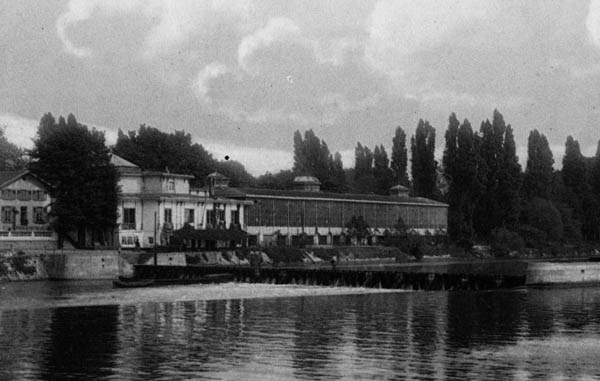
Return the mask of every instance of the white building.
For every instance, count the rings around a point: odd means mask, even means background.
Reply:
[[[34,175],[25,169],[21,171],[12,171],[0,172],[0,250],[14,248],[54,248],[56,243],[56,236],[49,227],[48,212],[51,201],[48,191],[48,186]]]
[[[146,248],[168,244],[173,232],[187,225],[197,231],[210,231],[232,229],[245,230],[244,215],[244,208],[248,201],[224,197],[212,197],[211,187],[221,187],[227,179],[217,173],[209,175],[209,187],[195,189],[189,185],[194,176],[162,172],[144,171],[136,165],[114,154],[111,161],[117,168],[120,174],[121,197],[119,206],[118,229],[120,247],[126,248]]]

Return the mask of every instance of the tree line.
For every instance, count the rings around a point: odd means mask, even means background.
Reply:
[[[427,120],[419,120],[408,150],[407,134],[398,126],[391,140],[392,146],[390,157],[383,145],[377,145],[372,149],[358,142],[356,146],[354,167],[344,169],[340,153],[330,151],[326,142],[310,130],[293,133],[294,163],[292,169],[253,178],[241,163],[230,160],[217,160],[200,144],[193,142],[191,135],[183,131],[165,132],[151,126],[141,125],[137,131],[119,132],[116,144],[111,147],[106,145],[103,133],[78,123],[73,115],[56,120],[49,112],[42,117],[32,150],[26,151],[8,142],[0,129],[0,171],[28,167],[53,186],[54,205],[52,214],[64,216],[56,221],[58,231],[66,231],[78,225],[84,231],[91,228],[83,221],[93,221],[93,225],[109,227],[116,221],[117,180],[109,163],[111,151],[147,170],[192,174],[198,186],[210,172],[218,171],[231,178],[231,186],[248,186],[288,189],[297,175],[312,175],[321,180],[323,191],[386,194],[392,186],[400,184],[409,188],[412,196],[432,198],[449,203],[448,234],[453,241],[466,244],[476,241],[505,241],[506,250],[539,245],[549,241],[565,242],[600,241],[600,143],[595,157],[583,157],[578,141],[571,136],[567,137],[561,171],[554,170],[554,159],[546,137],[536,129],[530,132],[527,144],[527,160],[524,170],[518,162],[513,130],[497,109],[490,120],[482,121],[477,131],[466,118],[461,123],[453,112],[450,116],[445,133],[443,155],[439,164],[435,159],[436,131]],[[90,172],[103,175],[89,177]]]

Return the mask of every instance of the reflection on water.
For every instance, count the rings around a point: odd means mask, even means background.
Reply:
[[[102,379],[352,379],[471,379],[600,378],[600,289],[577,289],[477,292],[427,292],[199,301],[167,302],[147,302],[131,305],[112,306],[6,309],[0,310],[0,379],[80,379],[86,377]],[[58,291],[45,289],[46,294],[55,297]]]

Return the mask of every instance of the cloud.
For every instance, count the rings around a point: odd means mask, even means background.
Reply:
[[[289,42],[291,41],[302,44],[309,44],[308,40],[303,38],[299,27],[289,18],[271,18],[266,25],[266,26],[257,30],[253,33],[244,37],[241,42],[238,49],[238,63],[241,68],[248,72],[254,72],[257,67],[251,67],[250,58],[260,50],[268,48],[275,42]]]
[[[108,14],[119,14],[128,13],[140,7],[142,3],[137,0],[70,0],[67,7],[67,11],[59,16],[56,22],[56,26],[58,35],[63,44],[65,51],[79,58],[92,57],[92,49],[85,47],[76,47],[67,35],[67,29],[72,26],[83,21],[88,20],[95,11],[101,10]]]
[[[589,37],[594,44],[598,47],[600,47],[600,0],[591,0],[589,5],[589,9],[586,21],[586,25]]]
[[[33,148],[33,140],[36,136],[39,124],[39,120],[36,120],[21,116],[9,113],[0,113],[0,128],[5,129],[5,135],[8,141],[22,148],[30,149]],[[87,123],[80,120],[77,121],[80,123],[86,125],[90,128],[94,128],[99,131],[104,132],[107,146],[115,144],[118,136],[117,129]]]
[[[93,50],[89,47],[80,47],[75,45],[68,36],[67,29],[77,24],[90,19],[95,12],[110,16],[133,14],[138,14],[157,22],[147,33],[144,49],[144,55],[149,58],[168,52],[172,47],[177,46],[187,41],[193,36],[220,22],[223,18],[236,20],[238,25],[247,17],[252,7],[250,0],[214,0],[210,1],[180,0],[175,1],[167,0],[70,0],[66,11],[59,16],[56,22],[57,32],[66,52],[80,58],[84,58],[93,56]]]
[[[225,19],[230,19],[241,25],[249,16],[252,6],[250,0],[216,0],[208,1],[186,0],[162,0],[159,9],[160,21],[149,33],[146,40],[146,55],[151,56],[166,52],[172,47],[187,41],[190,37],[221,23]]]
[[[211,103],[211,99],[208,94],[209,92],[209,82],[214,79],[222,75],[227,73],[229,70],[226,65],[218,62],[213,62],[202,69],[198,75],[195,84],[195,88],[196,92],[200,99],[207,103]]]
[[[5,135],[8,141],[20,147],[29,149],[33,148],[33,139],[37,132],[37,128],[39,124],[39,121],[8,113],[0,113],[0,128],[4,128]]]

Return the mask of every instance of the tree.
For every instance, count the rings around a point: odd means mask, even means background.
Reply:
[[[585,160],[581,152],[579,144],[577,140],[574,140],[572,136],[568,136],[565,145],[565,154],[563,157],[563,166],[561,171],[564,185],[575,190],[580,194],[587,191],[586,167]]]
[[[522,181],[522,176],[521,167],[516,152],[516,146],[511,126],[509,124],[505,130],[503,146],[500,163],[497,173],[498,188],[497,191],[497,203],[499,207],[499,226],[508,228],[517,224],[519,218],[521,201],[520,193]]]
[[[25,155],[24,151],[20,148],[14,144],[8,141],[6,137],[4,128],[0,127],[0,171],[18,170],[24,168],[26,164]]]
[[[335,153],[330,161],[330,174],[331,190],[337,192],[344,192],[347,190],[346,177],[340,152],[335,152]]]
[[[230,179],[229,185],[233,187],[249,187],[254,186],[255,182],[255,178],[247,172],[244,166],[239,162],[234,160],[218,161],[215,167],[217,171]]]
[[[278,189],[282,190],[291,189],[293,185],[293,181],[296,175],[292,170],[283,170],[272,175],[269,171],[263,175],[259,176],[256,181],[256,185],[260,188],[271,189]]]
[[[365,220],[362,215],[356,216],[353,215],[350,220],[346,223],[345,227],[347,228],[347,232],[350,236],[358,238],[359,240],[365,238],[369,235],[369,225]]]
[[[549,190],[552,183],[554,159],[547,140],[545,136],[535,129],[530,134],[528,140],[528,158],[523,183],[523,195],[527,198],[539,197],[549,199]]]
[[[374,181],[373,168],[373,154],[367,146],[364,146],[358,141],[355,150],[354,186],[354,190],[359,193],[372,193],[374,189],[373,185]]]
[[[61,116],[57,123],[51,114],[47,113],[42,117],[34,143],[34,148],[29,152],[32,160],[29,166],[30,170],[51,185],[50,193],[54,200],[49,214],[53,219],[53,226],[59,234],[60,242],[72,232],[77,232],[77,241],[79,245],[84,246],[90,243],[90,235],[92,242],[106,242],[108,232],[114,229],[116,222],[119,191],[117,170],[110,162],[111,154],[105,143],[105,138],[103,133],[78,123],[73,115],[69,114],[67,121]]]
[[[298,175],[309,175],[314,176],[319,179],[324,190],[341,191],[345,186],[345,179],[341,175],[341,156],[337,162],[335,158],[330,152],[326,142],[318,138],[312,129],[305,131],[303,139],[299,131],[294,132],[294,161],[293,172]]]
[[[391,160],[390,166],[392,170],[394,184],[398,184],[409,187],[409,182],[407,172],[407,162],[408,160],[406,144],[406,135],[404,131],[401,127],[397,127],[393,141]]]
[[[455,239],[459,236],[460,226],[463,224],[464,218],[461,202],[461,198],[462,184],[458,183],[458,177],[457,168],[459,163],[457,161],[459,122],[454,112],[449,116],[449,123],[445,135],[445,147],[442,161],[443,171],[443,175],[447,182],[448,186],[448,190],[445,196],[449,205],[448,216],[448,223],[449,235]]]
[[[217,169],[217,161],[199,143],[192,143],[191,135],[182,131],[175,131],[171,133],[165,133],[153,127],[142,124],[137,131],[130,131],[126,134],[119,130],[117,142],[113,149],[114,153],[140,166],[145,170],[158,171],[167,171],[176,173],[189,174],[195,176],[194,185],[200,185],[207,175]],[[238,179],[232,179],[233,183]]]
[[[575,219],[581,222],[581,231],[583,238],[591,240],[597,240],[600,236],[600,216],[600,207],[598,198],[593,194],[593,183],[592,174],[594,170],[594,163],[590,168],[590,176],[588,176],[586,165],[586,158],[582,155],[578,141],[573,139],[572,136],[568,136],[565,145],[565,154],[563,158],[563,167],[561,173],[564,186],[568,189],[566,200],[567,204],[573,209]]]
[[[590,172],[590,181],[594,195],[600,200],[600,139],[597,145],[597,149],[593,161],[592,168]]]
[[[375,181],[374,188],[374,193],[382,195],[389,195],[390,189],[392,185],[393,177],[392,179],[393,173],[389,166],[389,160],[387,154],[383,145],[375,147],[373,155],[373,160],[374,164],[373,171],[373,176]]]
[[[436,171],[437,163],[434,158],[435,146],[435,129],[430,125],[428,121],[424,121],[420,119],[414,136],[411,139],[412,166],[411,169],[413,180],[413,194],[418,197],[435,198],[436,194]]]

